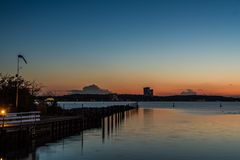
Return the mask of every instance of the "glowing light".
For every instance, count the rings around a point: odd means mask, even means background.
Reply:
[[[6,111],[5,110],[1,110],[1,114],[4,115],[5,115]]]

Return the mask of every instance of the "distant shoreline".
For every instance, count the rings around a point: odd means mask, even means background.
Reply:
[[[211,102],[240,102],[240,98],[233,97],[217,96],[197,95],[188,95],[162,96],[145,96],[141,95],[121,94],[72,94],[74,95],[54,96],[54,97],[57,101],[82,102],[82,101],[93,102],[100,102],[104,101],[109,102],[122,102],[126,101],[141,102],[152,102],[156,101],[161,102]],[[42,96],[37,98],[42,99],[44,99],[50,96]]]

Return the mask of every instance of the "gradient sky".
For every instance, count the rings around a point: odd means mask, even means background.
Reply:
[[[27,80],[35,80],[43,84],[47,90],[54,90],[60,92],[75,89],[80,89],[86,85],[95,84],[117,93],[142,93],[142,87],[147,86],[153,87],[156,95],[168,95],[177,94],[186,89],[192,89],[201,94],[240,95],[240,1],[236,0],[155,0],[95,0],[74,1],[70,0],[45,0],[0,0],[0,72],[14,74],[16,73],[16,54],[21,51],[30,64],[23,66],[21,73]]]

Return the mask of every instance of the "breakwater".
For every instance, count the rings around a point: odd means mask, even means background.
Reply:
[[[81,108],[68,110],[64,110],[64,113],[61,113],[61,115],[49,116],[41,116],[41,120],[37,122],[18,125],[5,126],[0,128],[0,155],[6,154],[8,152],[12,150],[18,151],[22,148],[26,148],[26,146],[38,146],[48,142],[61,139],[65,137],[73,135],[78,134],[87,129],[96,128],[103,128],[103,137],[106,131],[108,134],[113,126],[114,125],[118,125],[129,111],[137,108],[137,106],[124,105],[126,106],[114,106],[102,108]],[[105,125],[104,121],[107,121],[107,126],[103,126]],[[105,131],[105,127],[107,130]]]

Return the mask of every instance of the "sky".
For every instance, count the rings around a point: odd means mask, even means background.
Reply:
[[[78,90],[88,85],[95,84],[116,93],[142,94],[142,87],[148,86],[154,88],[154,95],[174,95],[185,91],[191,90],[200,94],[236,96],[240,96],[240,1],[236,0],[117,0],[80,0],[76,1],[70,0],[0,0],[0,73],[7,74],[16,74],[16,58],[19,51],[27,59],[28,65],[22,64],[21,75],[30,80],[35,80],[42,84],[45,90],[55,91],[59,94],[72,90]]]

